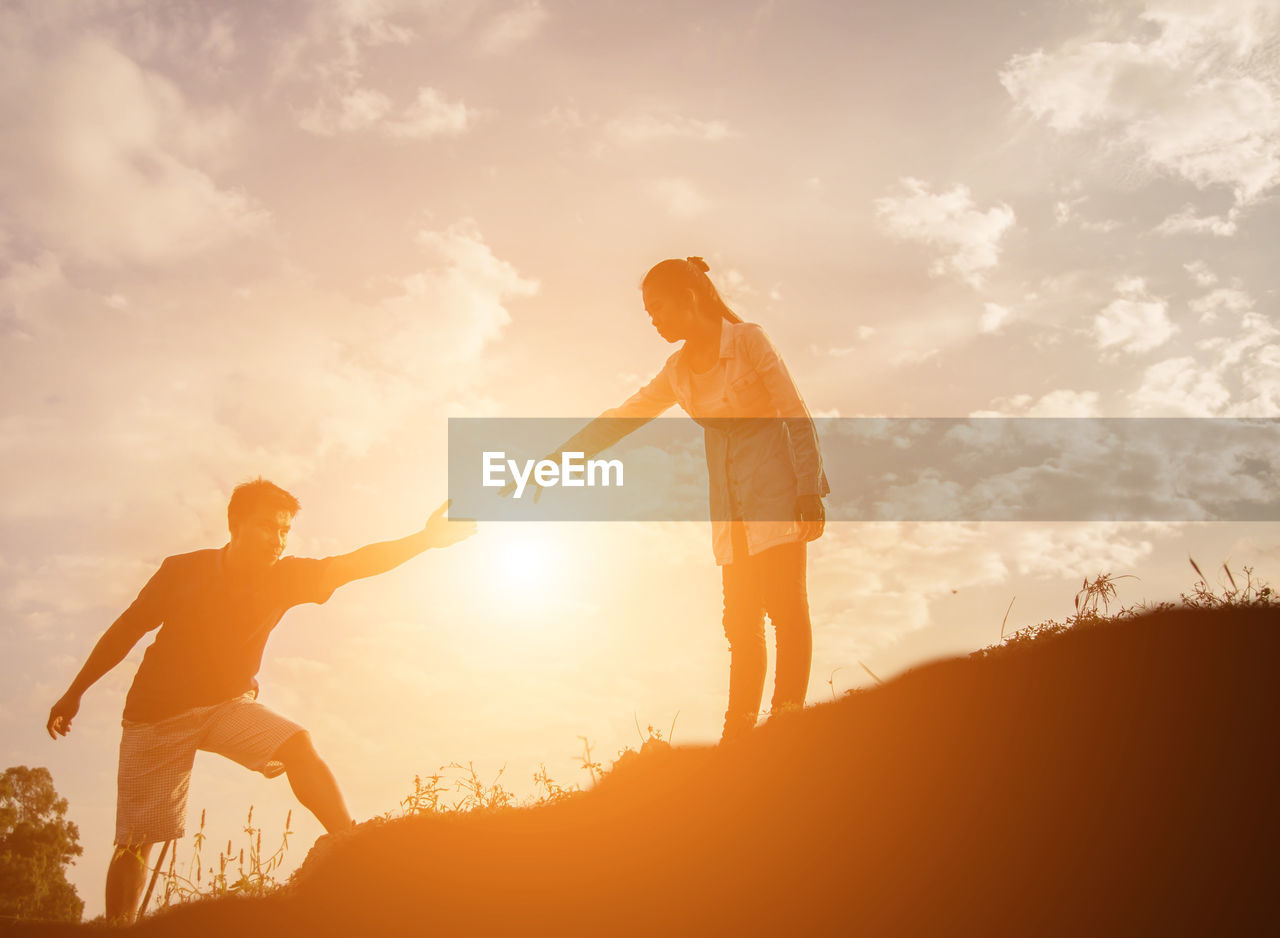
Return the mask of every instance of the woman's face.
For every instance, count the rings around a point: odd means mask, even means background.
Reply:
[[[668,342],[672,343],[686,339],[690,336],[693,319],[697,313],[693,293],[689,291],[663,293],[655,290],[643,290],[642,295],[643,303],[654,327],[661,337]]]

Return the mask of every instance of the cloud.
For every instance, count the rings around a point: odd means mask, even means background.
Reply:
[[[1228,334],[1204,340],[1198,344],[1199,357],[1190,355],[1177,356],[1151,365],[1144,371],[1140,384],[1129,395],[1129,404],[1136,416],[1169,417],[1180,416],[1197,417],[1274,418],[1280,416],[1280,331],[1264,316],[1250,309],[1240,316],[1239,327]],[[1242,297],[1232,297],[1230,303],[1240,306]]]
[[[1154,546],[1150,535],[1161,530],[1162,525],[1106,522],[1095,522],[1087,525],[1037,525],[1032,529],[1019,531],[1016,536],[1017,548],[1009,552],[1016,558],[1013,562],[1019,575],[1053,577],[1068,574],[1075,576],[1093,576],[1104,570],[1135,570],[1140,562],[1152,554]]]
[[[107,266],[135,263],[154,264],[207,252],[265,230],[270,215],[246,193],[220,186],[203,166],[224,161],[236,133],[236,122],[226,110],[195,108],[167,78],[138,64],[104,39],[88,36],[30,39],[30,47],[20,35],[11,35],[0,51],[0,107],[6,115],[7,156],[0,168],[0,201],[6,206],[6,221],[38,246],[78,261]]]
[[[1121,226],[1120,222],[1114,219],[1093,220],[1081,217],[1076,210],[1077,206],[1084,204],[1089,200],[1086,196],[1080,196],[1073,199],[1056,201],[1054,205],[1054,213],[1055,223],[1059,226],[1063,226],[1070,222],[1074,221],[1081,230],[1105,234],[1115,230]]]
[[[443,136],[457,136],[466,132],[475,122],[478,112],[459,101],[451,102],[436,88],[421,87],[413,101],[393,114],[393,105],[387,96],[375,90],[358,87],[343,94],[334,101],[322,101],[301,115],[298,123],[304,130],[323,136],[369,131],[397,139],[426,139]]]
[[[98,612],[104,604],[124,606],[132,599],[138,585],[142,584],[154,570],[146,562],[112,557],[58,554],[43,557],[36,563],[20,560],[0,563],[0,606],[13,621],[21,621],[32,633],[41,634],[54,629],[59,621],[88,612]]]
[[[1003,583],[1010,573],[1001,545],[980,525],[951,523],[907,524],[892,522],[867,522],[855,526],[828,525],[822,552],[815,552],[809,573],[815,625],[857,618],[858,628],[829,632],[823,641],[846,646],[836,660],[865,658],[869,652],[892,644],[907,634],[930,623],[929,600],[951,593],[954,589]]]
[[[1243,313],[1253,308],[1253,298],[1240,289],[1233,287],[1215,289],[1204,296],[1191,301],[1189,307],[1191,311],[1198,314],[1202,323],[1210,323],[1216,320],[1220,313]]]
[[[131,3],[127,16],[111,15],[110,5],[102,4],[98,13],[108,15],[112,35],[118,37],[125,51],[140,62],[160,61],[201,72],[206,76],[225,76],[243,52],[242,11],[201,3],[197,0],[177,0],[166,4]],[[82,22],[90,17],[77,10]]]
[[[497,340],[510,320],[506,305],[510,300],[534,296],[539,290],[538,282],[520,275],[513,265],[495,256],[473,222],[465,221],[443,231],[422,230],[415,240],[432,262],[426,269],[403,279],[400,294],[383,302],[384,309],[407,314],[426,339],[453,357],[472,359],[480,354],[485,345]],[[401,363],[406,369],[417,369],[411,357]],[[406,323],[401,328],[413,328]]]
[[[1124,352],[1139,353],[1149,351],[1165,343],[1177,331],[1168,316],[1168,303],[1165,299],[1151,297],[1142,278],[1123,279],[1115,286],[1120,295],[1094,317],[1094,339],[1103,349],[1118,348]]]
[[[465,132],[474,121],[476,116],[474,109],[469,109],[461,102],[449,102],[442,93],[433,88],[424,87],[419,89],[416,99],[402,114],[399,120],[391,122],[388,129],[392,136],[418,139],[440,135],[457,135]]]
[[[1020,399],[1018,419],[993,419],[994,413],[967,421],[885,420],[886,431],[877,436],[854,427],[834,427],[824,436],[824,455],[835,476],[856,466],[858,486],[828,507],[832,519],[1058,521],[1115,520],[1244,520],[1276,501],[1280,482],[1267,468],[1276,440],[1275,430],[1247,421],[1096,420],[1097,394],[1060,390],[1045,396],[1037,408]]]
[[[392,138],[417,139],[460,134],[469,129],[478,115],[475,109],[447,99],[444,93],[430,85],[420,87],[415,98],[403,106],[393,104],[388,94],[371,86],[366,77],[372,53],[385,47],[410,45],[426,30],[437,40],[459,41],[480,8],[473,4],[442,4],[420,0],[344,0],[340,3],[310,3],[304,26],[278,49],[273,82],[290,88],[294,97],[308,94],[315,103],[297,112],[298,125],[308,132],[324,136],[369,130]]]
[[[843,358],[863,349],[863,345],[833,346],[826,346],[813,343],[810,347],[810,352],[815,355],[836,358]],[[876,328],[868,325],[860,325],[855,330],[856,338],[862,343],[866,343],[877,334]]]
[[[21,525],[28,518],[76,519],[87,543],[127,506],[152,505],[157,513],[188,519],[217,517],[216,504],[235,480],[261,473],[302,482],[334,463],[360,459],[395,437],[395,449],[380,462],[382,472],[404,460],[418,463],[419,474],[432,464],[435,442],[414,430],[443,415],[451,402],[472,403],[486,380],[484,351],[501,337],[510,320],[509,303],[534,294],[539,286],[492,252],[473,222],[420,232],[421,267],[402,275],[383,297],[355,300],[299,279],[282,278],[243,298],[213,289],[189,296],[180,316],[145,297],[116,309],[102,295],[74,287],[53,268],[37,264],[2,281],[6,320],[22,323],[23,331],[0,332],[1,388],[13,416],[0,424],[0,482],[9,494],[0,513],[0,524]],[[138,530],[155,532],[154,519],[138,517]],[[91,486],[84,483],[86,460],[95,465]]]
[[[689,179],[678,177],[666,177],[650,181],[648,188],[650,193],[668,213],[677,218],[691,218],[705,213],[710,205],[709,201]]]
[[[339,133],[360,131],[376,126],[390,112],[392,105],[386,95],[371,89],[356,88],[342,95],[335,104],[318,104],[304,113],[298,122],[303,129],[318,135],[331,136]]]
[[[994,642],[1000,635],[1001,617],[1013,592],[1019,594],[1008,621],[1007,633],[1038,620],[1048,613],[1031,613],[1038,608],[1071,610],[1071,592],[1079,588],[1081,577],[1137,569],[1152,556],[1159,535],[1168,532],[1169,525],[1145,523],[1036,524],[882,523],[828,526],[821,552],[814,552],[809,573],[815,629],[822,629],[818,642],[836,663],[862,660],[879,672],[876,656],[915,630],[929,626],[952,629],[955,615],[946,610],[954,592],[988,588],[991,630],[972,637],[975,644]],[[1045,597],[1034,592],[1034,579],[1053,583],[1053,606],[1036,607]],[[1121,599],[1131,603],[1137,581],[1120,582]],[[843,671],[836,678],[836,686],[855,679]],[[1017,578],[1016,587],[999,588]]]
[[[984,311],[980,319],[979,326],[981,333],[988,334],[999,332],[1002,326],[1012,314],[1011,309],[988,301],[984,306]]]
[[[1119,16],[1109,17],[1096,36],[1071,39],[1051,51],[1039,50],[1010,58],[999,77],[1018,107],[1062,134],[1095,133],[1106,145],[1132,152],[1150,173],[1177,177],[1201,189],[1222,185],[1231,189],[1236,206],[1249,206],[1280,182],[1280,68],[1268,45],[1277,28],[1278,8],[1266,0],[1221,0],[1215,3],[1148,2],[1134,24]],[[1166,234],[1197,231],[1226,235],[1234,233],[1234,218],[1198,219],[1186,211],[1165,221],[1159,229]]]
[[[1066,389],[1058,389],[1045,394],[1036,402],[1026,409],[1025,416],[1032,417],[1094,417],[1099,415],[1098,401],[1099,393],[1092,391],[1078,391]]]
[[[556,128],[567,129],[580,129],[586,125],[586,120],[576,107],[565,105],[555,105],[539,120],[543,125]]]
[[[38,318],[32,299],[57,288],[66,287],[66,282],[61,263],[53,253],[47,251],[30,261],[14,260],[0,283],[0,342],[13,339],[30,339]]]
[[[920,365],[928,361],[937,359],[941,350],[937,348],[907,348],[899,351],[890,356],[889,361],[890,365],[896,367]]]
[[[727,122],[722,120],[703,120],[677,115],[640,114],[610,121],[605,128],[605,134],[613,143],[621,145],[647,143],[655,140],[681,138],[712,142],[719,142],[734,136]]]
[[[1232,396],[1215,369],[1202,367],[1192,356],[1180,356],[1151,365],[1144,372],[1141,385],[1128,398],[1134,411],[1141,416],[1163,416],[1210,417],[1220,415]]]
[[[1230,237],[1237,233],[1240,214],[1239,206],[1234,206],[1224,215],[1199,215],[1193,206],[1188,205],[1179,211],[1166,217],[1155,229],[1155,233],[1166,236],[1174,236],[1184,234],[1207,234],[1219,237]]]
[[[995,399],[992,403],[994,408],[972,412],[969,416],[977,418],[1012,417],[1043,417],[1047,418],[1096,417],[1100,415],[1098,392],[1066,389],[1055,389],[1034,400],[1029,393]]]
[[[900,180],[901,194],[879,198],[875,204],[877,215],[885,229],[898,238],[928,245],[943,253],[930,267],[930,275],[956,274],[975,287],[982,286],[985,272],[995,267],[999,261],[1001,240],[1015,220],[1014,211],[1001,203],[984,211],[977,208],[967,186],[958,185],[944,192],[932,193],[925,182],[908,176]]]
[[[369,48],[388,45],[406,45],[417,35],[413,25],[427,10],[429,6],[412,0],[345,0],[345,2],[315,4],[311,6],[309,21],[299,41],[301,48],[297,54],[308,53],[315,58],[315,70],[343,77],[358,77],[365,51]]]
[[[1185,269],[1199,287],[1208,287],[1217,283],[1218,279],[1216,275],[1204,260],[1196,260],[1183,265]]]
[[[548,12],[541,0],[521,0],[509,8],[497,14],[484,28],[479,41],[480,50],[488,54],[501,54],[533,38],[548,18]]]

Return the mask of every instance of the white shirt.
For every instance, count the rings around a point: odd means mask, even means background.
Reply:
[[[708,372],[694,376],[682,348],[669,357],[662,370],[647,384],[618,407],[605,412],[561,448],[595,455],[677,403],[703,427],[708,470],[713,549],[718,565],[734,562],[731,523],[744,524],[749,555],[803,538],[794,512],[798,495],[826,495],[830,492],[812,419],[778,351],[758,324],[722,322],[718,359]]]

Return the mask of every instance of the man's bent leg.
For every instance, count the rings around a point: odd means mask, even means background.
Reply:
[[[286,771],[293,791],[301,803],[312,812],[329,833],[348,829],[354,824],[332,773],[314,749],[309,733],[299,725],[257,702],[252,694],[220,704],[199,748],[223,755],[271,779]]]
[[[312,812],[329,833],[351,829],[354,823],[333,773],[315,750],[309,734],[305,730],[297,733],[280,746],[272,758],[284,765],[293,792],[303,806]]]
[[[128,925],[134,922],[143,893],[149,871],[149,860],[153,844],[147,843],[138,845],[116,845],[107,871],[105,895],[105,913],[108,923],[115,925]]]

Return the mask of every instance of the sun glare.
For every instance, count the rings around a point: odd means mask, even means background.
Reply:
[[[517,596],[522,604],[547,601],[559,594],[565,575],[566,552],[558,537],[545,525],[511,524],[487,526],[486,539],[493,571],[502,585],[501,593],[507,596]]]

